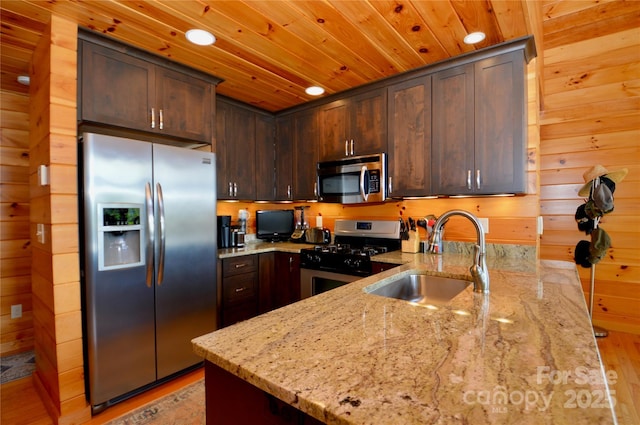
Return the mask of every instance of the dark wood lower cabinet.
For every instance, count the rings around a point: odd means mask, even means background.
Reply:
[[[205,365],[206,411],[206,425],[279,425],[284,424],[307,425],[315,425],[323,423],[301,411],[215,365],[207,361]]]

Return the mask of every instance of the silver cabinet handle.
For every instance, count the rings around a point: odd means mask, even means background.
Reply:
[[[354,141],[352,138],[350,141],[350,155],[353,156],[355,152],[354,147]]]
[[[244,287],[240,287],[242,288],[236,288],[235,291],[237,293],[245,291],[248,288]]]
[[[157,285],[161,284],[163,280],[164,271],[165,255],[165,211],[164,204],[162,188],[159,182],[156,186],[157,192],[158,201],[159,223],[159,235],[160,241],[159,254],[158,277]]]
[[[146,266],[146,284],[151,289],[153,281],[153,257],[154,247],[155,225],[153,210],[153,199],[151,191],[151,185],[148,181],[145,187],[145,195],[146,213],[147,220],[145,252]]]
[[[163,120],[163,109],[159,109],[159,129],[162,130],[163,130],[164,125]]]
[[[391,175],[388,179],[388,190],[389,194],[393,193],[393,184],[392,182],[393,178]]]
[[[481,185],[480,171],[478,168],[476,171],[476,188],[479,189],[480,189]]]
[[[345,156],[349,156],[349,141],[345,139]]]
[[[290,199],[291,199],[292,190],[291,189],[291,185],[288,185],[287,188],[287,198]]]
[[[155,108],[152,107],[151,110],[151,128],[154,129],[155,129]]]
[[[230,197],[233,196],[233,186],[232,182],[229,182],[228,185],[228,194]]]
[[[471,170],[467,170],[467,189],[470,190],[472,189],[471,176]]]
[[[293,271],[293,258],[291,255],[289,258],[289,272],[292,273]]]
[[[237,269],[243,268],[243,267],[247,266],[247,263],[239,263],[234,265],[234,267]]]
[[[318,195],[318,186],[317,182],[314,182],[314,186],[313,193],[316,198]]]
[[[237,189],[237,184],[235,181],[233,184],[233,197],[237,197],[237,193],[238,187]]]

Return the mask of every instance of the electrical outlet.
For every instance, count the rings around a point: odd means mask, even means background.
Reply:
[[[22,316],[22,304],[18,304],[16,305],[11,305],[11,319],[15,319],[23,317]]]
[[[477,220],[479,220],[483,228],[485,234],[488,234],[489,232],[489,218],[480,218]]]

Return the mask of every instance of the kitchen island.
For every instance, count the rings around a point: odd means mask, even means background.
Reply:
[[[469,255],[450,254],[438,255],[389,253],[375,260],[404,263],[397,267],[195,339],[193,349],[207,361],[206,373],[208,421],[225,416],[241,418],[244,413],[228,401],[216,400],[214,395],[227,394],[233,399],[232,385],[220,391],[209,391],[221,383],[211,381],[222,373],[272,398],[276,398],[320,422],[340,424],[430,424],[472,423],[477,424],[615,424],[607,380],[612,384],[616,377],[602,368],[582,291],[574,264],[554,261],[534,261],[510,257],[488,258],[492,292],[488,297],[473,292],[471,285],[445,305],[416,306],[407,302],[366,293],[363,288],[382,285],[398,274],[419,270],[456,278],[468,276]]]

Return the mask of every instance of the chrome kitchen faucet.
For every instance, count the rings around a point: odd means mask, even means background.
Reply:
[[[442,229],[449,217],[456,215],[462,216],[467,218],[474,224],[477,234],[477,242],[474,248],[474,254],[475,260],[473,265],[471,266],[470,271],[474,286],[474,292],[489,294],[489,279],[488,270],[486,264],[486,246],[484,232],[482,225],[476,216],[464,210],[451,210],[442,214],[436,221],[434,225],[433,232],[429,247],[429,252],[434,253],[438,253],[438,246],[441,246],[441,237]]]

